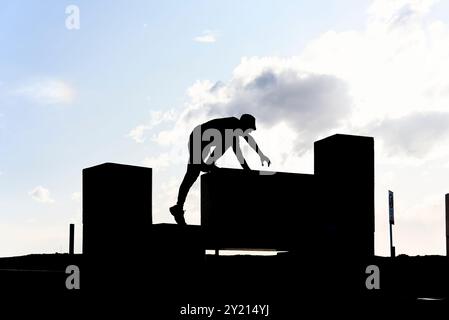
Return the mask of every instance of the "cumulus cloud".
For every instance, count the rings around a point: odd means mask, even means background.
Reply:
[[[297,135],[294,150],[300,154],[306,152],[310,142],[330,132],[330,130],[339,127],[342,123],[351,113],[352,103],[348,93],[346,84],[335,76],[302,72],[294,69],[277,73],[275,68],[267,66],[264,72],[257,76],[248,84],[235,90],[236,94],[226,107],[228,114],[235,114],[250,113],[255,115],[257,119],[270,127],[282,121],[295,131]]]
[[[217,37],[215,33],[215,32],[208,30],[204,30],[202,34],[193,38],[194,41],[202,43],[213,43],[217,41]]]
[[[35,81],[27,83],[21,86],[13,92],[17,95],[24,97],[31,101],[35,103],[42,104],[68,104],[73,102],[75,95],[75,91],[73,87],[66,82],[62,80],[58,79],[40,79]]]
[[[448,25],[438,20],[423,19],[437,1],[429,0],[377,0],[369,7],[366,26],[362,29],[337,32],[332,30],[324,33],[311,42],[296,56],[284,58],[276,57],[244,57],[235,68],[229,81],[196,81],[187,91],[188,101],[173,120],[171,128],[161,130],[153,135],[152,141],[162,146],[185,151],[188,134],[196,124],[214,117],[237,115],[244,113],[253,113],[271,137],[281,126],[293,141],[291,149],[281,151],[293,157],[307,153],[315,139],[336,132],[353,132],[355,128],[365,127],[362,132],[374,135],[386,143],[386,157],[398,154],[414,157],[425,157],[434,149],[428,139],[444,138],[446,134],[445,121],[449,97],[449,31]],[[140,126],[134,133],[135,139],[141,141],[141,133],[146,129]]]
[[[440,0],[375,0],[367,11],[371,14],[371,18],[375,18],[383,20],[383,22],[395,24],[400,23],[407,22],[408,20],[422,16],[429,12],[432,6]]]
[[[127,136],[134,140],[134,141],[138,143],[142,143],[145,142],[145,138],[144,137],[145,131],[149,129],[149,126],[143,125],[138,125],[138,126],[134,128],[129,132]]]
[[[259,73],[254,73],[250,78],[246,75],[242,77],[237,73],[229,83],[196,82],[188,91],[191,100],[172,130],[160,132],[156,140],[163,144],[167,141],[179,141],[179,136],[175,133],[182,130],[184,135],[188,134],[185,127],[191,127],[203,120],[223,116],[238,116],[244,113],[249,113],[254,115],[259,123],[270,129],[281,122],[292,128],[295,135],[294,153],[303,154],[310,148],[310,141],[327,134],[330,130],[341,126],[344,119],[350,115],[352,107],[346,84],[340,79],[331,75],[304,72],[297,68],[287,68],[272,61],[268,60],[264,64]],[[244,64],[253,62],[243,59],[239,68],[245,68]]]
[[[297,59],[297,63],[307,70],[332,74],[347,82],[356,107],[352,121],[358,124],[387,116],[399,117],[415,111],[446,111],[449,104],[449,31],[447,23],[433,19],[425,19],[433,1],[373,1],[373,7],[400,3],[387,10],[386,16],[400,15],[400,9],[408,3],[414,13],[405,23],[393,23],[380,19],[381,13],[371,14],[364,29],[338,32],[330,30],[309,43]]]
[[[143,161],[143,165],[146,166],[159,170],[164,169],[168,167],[172,164],[172,159],[169,153],[163,153],[157,156],[146,157]]]
[[[38,186],[33,189],[33,190],[29,192],[29,194],[32,198],[32,199],[42,203],[46,203],[48,204],[53,203],[56,201],[55,200],[51,198],[51,196],[50,191],[42,186]]]
[[[175,117],[175,110],[170,110],[168,111],[151,111],[149,121],[144,124],[141,124],[132,129],[126,136],[132,139],[138,143],[144,143],[146,140],[146,132],[161,124],[172,121]]]
[[[304,154],[310,147],[310,141],[335,131],[350,132],[356,127],[369,126],[387,119],[399,119],[412,113],[427,112],[446,112],[449,101],[449,31],[447,24],[436,20],[423,19],[436,1],[422,0],[373,1],[368,13],[366,26],[362,29],[337,32],[332,30],[324,33],[311,42],[296,56],[284,58],[276,57],[253,57],[243,58],[233,71],[231,80],[227,82],[197,81],[188,90],[189,101],[180,113],[179,119],[171,130],[163,130],[156,134],[153,140],[164,146],[172,145],[178,141],[197,123],[218,116],[227,116],[247,112],[252,113],[270,129],[272,124],[284,122],[295,130],[295,141],[291,155]],[[423,156],[434,149],[409,145],[391,147],[387,155],[392,155],[394,147],[409,156]],[[406,143],[399,139],[388,139],[397,143]],[[421,131],[428,132],[424,128],[427,124],[423,121]]]
[[[388,156],[408,156],[420,158],[424,157],[437,146],[442,146],[449,134],[449,113],[437,112],[419,112],[396,118],[387,118],[372,124],[367,128],[367,133],[382,140],[384,148]]]

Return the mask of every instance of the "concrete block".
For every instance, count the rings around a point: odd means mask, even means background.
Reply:
[[[275,172],[267,173],[256,171],[248,172],[236,169],[221,169],[216,172],[201,175],[201,224],[205,230],[208,249],[220,248],[283,249],[290,248],[303,239],[316,222],[316,216],[314,216],[314,196],[315,180],[313,175]]]
[[[315,174],[318,187],[317,192],[321,200],[319,210],[328,229],[335,231],[334,240],[331,244],[336,246],[335,250],[343,253],[346,252],[350,255],[374,256],[374,148],[374,139],[370,137],[357,136],[337,134],[315,142],[314,147],[315,158],[314,156]]]
[[[137,253],[143,249],[149,229],[152,223],[152,169],[148,168],[110,163],[106,163],[83,170],[83,253],[89,256],[115,254],[123,255]]]

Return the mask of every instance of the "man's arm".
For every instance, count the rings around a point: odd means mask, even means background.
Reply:
[[[250,170],[250,168],[247,163],[245,158],[244,157],[240,147],[239,138],[238,136],[234,137],[235,140],[233,142],[232,147],[235,154],[239,162],[243,169],[248,170]]]
[[[270,166],[271,162],[269,158],[263,154],[263,153],[258,146],[254,138],[249,134],[245,134],[244,137],[244,138],[250,146],[259,156],[262,164],[263,166],[265,161],[266,163],[267,161],[268,166]]]

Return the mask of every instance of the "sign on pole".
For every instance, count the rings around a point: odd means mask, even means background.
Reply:
[[[394,224],[394,205],[393,192],[391,191],[389,191],[389,218],[390,224]]]

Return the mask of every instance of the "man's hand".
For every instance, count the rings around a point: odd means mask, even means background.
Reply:
[[[266,156],[262,154],[261,156],[260,154],[260,158],[262,166],[264,166],[264,162],[267,162],[267,165],[270,166],[271,162],[271,160]]]
[[[243,169],[243,170],[247,171],[251,171],[251,170],[247,163],[246,164],[246,160],[245,162],[241,163],[241,165]]]
[[[213,164],[205,164],[203,168],[203,171],[206,172],[214,172],[220,169],[219,168],[215,163],[211,163]]]

